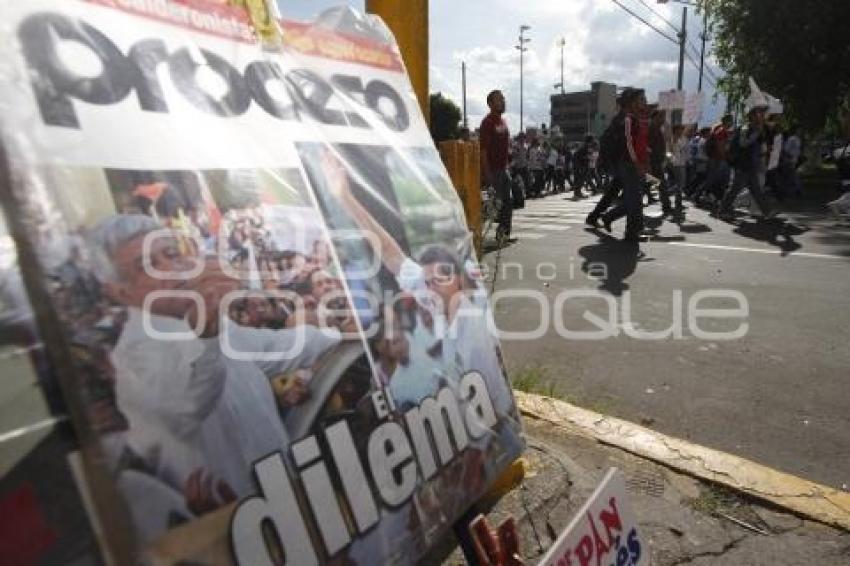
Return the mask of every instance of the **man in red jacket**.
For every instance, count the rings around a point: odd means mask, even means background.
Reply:
[[[622,129],[617,141],[615,161],[613,166],[615,180],[623,189],[623,196],[621,202],[601,216],[605,230],[611,232],[611,223],[623,217],[627,218],[625,236],[624,240],[633,243],[639,242],[639,236],[643,226],[641,195],[641,185],[645,178],[648,158],[648,140],[641,136],[640,116],[645,113],[646,101],[644,91],[636,89],[626,89],[620,97],[623,112],[615,117],[617,127]]]
[[[499,225],[496,233],[497,239],[501,241],[510,237],[513,206],[513,201],[511,193],[511,181],[507,170],[509,158],[509,149],[510,135],[507,125],[502,117],[505,110],[505,98],[501,91],[495,90],[488,93],[487,102],[491,112],[482,120],[480,128],[480,137],[483,181],[494,188],[496,195],[501,202],[497,220]]]

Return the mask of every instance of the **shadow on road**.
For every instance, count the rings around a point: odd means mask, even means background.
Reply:
[[[598,243],[582,247],[577,251],[583,259],[581,270],[593,277],[599,276],[603,264],[605,271],[605,279],[599,279],[600,284],[598,288],[615,296],[621,296],[624,291],[630,289],[625,280],[634,273],[638,262],[646,259],[637,242],[630,242],[622,241],[596,230],[587,230],[599,236]]]
[[[684,223],[678,225],[680,232],[687,234],[700,234],[712,232],[712,228],[705,224],[697,222],[691,222],[686,224]]]
[[[754,222],[746,221],[739,223],[733,232],[741,236],[758,241],[764,242],[780,249],[783,257],[802,248],[801,244],[794,240],[794,236],[798,236],[810,230],[787,222],[782,219],[775,218],[770,220],[762,220]]]
[[[681,235],[667,236],[660,236],[661,229],[665,221],[664,217],[660,217],[644,216],[644,226],[643,235],[648,236],[650,241],[663,243],[666,242],[675,242],[686,241],[685,237]],[[683,232],[681,223],[678,228]]]

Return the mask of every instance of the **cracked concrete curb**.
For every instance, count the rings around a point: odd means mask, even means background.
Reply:
[[[697,445],[659,433],[630,422],[600,414],[552,398],[515,391],[515,396],[519,409],[524,416],[557,425],[571,432],[623,450],[701,479],[719,484],[771,503],[798,515],[850,532],[850,494],[797,477],[730,454]]]

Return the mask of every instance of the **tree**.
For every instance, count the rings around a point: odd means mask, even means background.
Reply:
[[[459,136],[459,124],[461,120],[461,111],[455,103],[438,92],[439,93],[432,93],[429,98],[430,110],[430,132],[435,144],[445,140],[457,139]]]
[[[850,42],[847,31],[850,20],[850,0],[702,0],[701,4],[710,11],[715,39],[715,51],[720,65],[727,73],[719,85],[731,100],[741,102],[748,94],[747,78],[753,76],[760,88],[783,100],[789,118],[799,123],[808,132],[819,132],[840,107],[850,102]]]

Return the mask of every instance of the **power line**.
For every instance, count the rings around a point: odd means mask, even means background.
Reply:
[[[644,0],[637,0],[656,16],[667,24],[672,30],[678,34],[680,30],[672,23],[665,17]]]
[[[686,56],[689,61],[694,67],[695,69],[699,70],[699,64],[692,56],[689,52],[685,52]],[[716,89],[717,87],[715,80],[713,80],[708,76],[704,76],[704,80],[713,88]]]
[[[669,41],[677,45],[681,42],[658,28],[617,0],[612,0],[616,5],[625,11],[630,15]],[[699,71],[700,66],[696,61],[693,55],[687,48],[690,47],[697,57],[700,57],[699,53],[692,40],[688,38],[685,45],[685,54],[690,63]],[[704,79],[712,88],[717,89],[716,82],[718,78],[708,65],[704,62],[703,66],[704,74]],[[643,0],[638,0],[641,4],[662,20],[679,34],[679,30],[670,22]]]
[[[700,54],[699,50],[697,50],[689,46],[686,46],[686,51],[696,58],[700,58]]]
[[[710,67],[708,61],[703,58],[704,64],[704,73],[712,77],[716,81],[720,79],[717,74],[711,66]],[[689,53],[692,57],[696,59],[700,59],[700,54],[693,48]]]
[[[662,31],[639,15],[621,3],[617,0],[612,0],[615,4],[632,16],[657,33],[669,41],[675,44],[679,44],[679,41]]]
[[[704,60],[704,73],[712,77],[715,81],[718,80],[717,73],[709,66],[708,62]],[[700,53],[695,47],[691,46],[690,50],[688,52],[689,55],[696,59],[700,59],[701,57]]]
[[[693,49],[698,53],[699,53],[700,49],[692,40],[689,34],[687,40],[689,46]]]

